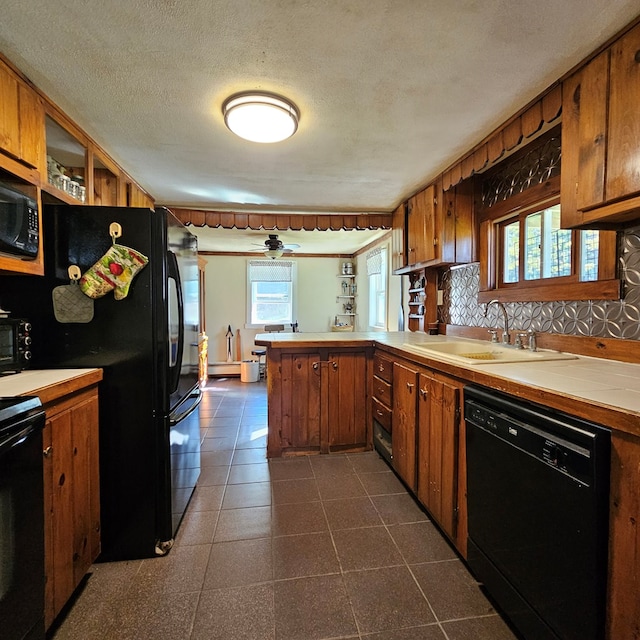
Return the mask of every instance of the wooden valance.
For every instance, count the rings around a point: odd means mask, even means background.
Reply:
[[[185,224],[191,224],[197,227],[207,226],[212,228],[266,230],[308,230],[359,230],[392,229],[392,214],[369,213],[365,214],[340,214],[336,215],[326,214],[309,215],[305,214],[263,214],[197,210],[170,207],[171,211]]]
[[[536,134],[543,126],[552,122],[561,116],[562,98],[562,86],[559,82],[546,93],[531,104],[521,112],[512,118],[448,169],[442,174],[443,190],[447,190],[499,160],[507,153],[511,151]]]

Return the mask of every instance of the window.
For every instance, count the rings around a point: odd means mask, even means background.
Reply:
[[[387,305],[386,301],[387,283],[387,247],[380,247],[370,251],[367,255],[367,269],[369,288],[369,327],[379,329],[386,329],[387,319]]]
[[[560,203],[530,212],[526,210],[519,215],[508,218],[500,223],[499,230],[501,238],[499,245],[502,253],[502,270],[500,281],[502,285],[530,282],[553,278],[567,278],[580,282],[597,280],[599,249],[599,233],[595,231],[573,231],[560,228],[561,218]]]
[[[621,283],[616,278],[616,236],[614,231],[561,229],[560,179],[561,161],[561,130],[556,127],[486,172],[475,177],[477,197],[476,213],[479,226],[480,283],[478,300],[481,304],[495,298],[505,302],[619,299]]]
[[[295,308],[294,302],[295,286],[295,262],[286,260],[248,260],[247,311],[247,327],[252,328],[259,328],[267,324],[290,324],[294,322]]]

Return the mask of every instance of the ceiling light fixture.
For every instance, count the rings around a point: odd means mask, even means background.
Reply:
[[[283,250],[281,249],[269,249],[264,251],[264,255],[269,258],[274,259],[280,258],[283,254]]]
[[[257,92],[250,92],[233,95],[225,101],[222,108],[226,126],[238,136],[250,141],[262,143],[270,143],[282,141],[290,137],[296,132],[299,118],[299,113],[295,105],[286,99],[273,94]]]

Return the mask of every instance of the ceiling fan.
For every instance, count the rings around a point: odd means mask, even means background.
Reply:
[[[293,250],[299,248],[300,245],[296,244],[285,244],[274,234],[269,234],[268,239],[264,241],[264,245],[256,245],[262,247],[259,249],[254,249],[251,251],[262,252],[266,255],[264,256],[274,259],[281,257],[284,254],[288,254],[293,252]]]

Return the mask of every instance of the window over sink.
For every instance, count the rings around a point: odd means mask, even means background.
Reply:
[[[595,299],[618,299],[620,283],[615,279],[616,265],[616,235],[610,231],[562,229],[560,197],[561,145],[560,127],[556,127],[522,150],[477,178],[481,184],[481,193],[477,206],[479,225],[480,284],[479,303],[495,298],[506,302]]]

